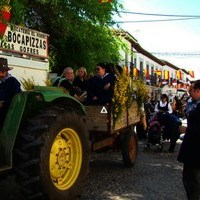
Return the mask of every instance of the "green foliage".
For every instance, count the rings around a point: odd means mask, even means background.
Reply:
[[[114,0],[110,3],[104,3],[100,4],[98,0],[43,0],[20,0],[16,1],[11,1],[12,11],[12,23],[20,25],[25,25],[30,28],[50,34],[49,42],[50,64],[52,72],[61,72],[65,66],[77,67],[81,65],[86,67],[91,72],[95,64],[103,61],[117,63],[120,58],[119,52],[120,42],[115,37],[111,28],[113,23],[112,19],[113,13],[115,13],[123,6],[116,0]]]
[[[11,23],[18,25],[25,25],[24,20],[25,22],[26,16],[26,14],[28,9],[28,5],[26,0],[22,0],[14,1],[13,0],[10,2],[11,8]]]

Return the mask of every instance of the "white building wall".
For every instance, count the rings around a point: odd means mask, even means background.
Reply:
[[[33,58],[15,57],[18,55],[1,51],[0,53],[0,57],[2,57],[7,58],[9,67],[12,67],[13,69],[9,71],[10,74],[15,77],[20,81],[23,79],[28,79],[28,78],[32,80],[33,79],[37,86],[38,85],[45,85],[45,82],[43,81],[47,80],[48,75],[49,71],[49,65],[48,60],[33,60]]]
[[[123,50],[120,51],[121,57],[122,55],[122,60],[120,63],[121,66],[125,66],[126,64],[129,68],[132,61],[134,65],[139,71],[141,67],[140,64],[142,64],[143,71],[145,68],[146,70],[148,65],[149,67],[149,75],[154,75],[154,71],[156,70],[160,70],[162,73],[162,78],[164,78],[164,70],[170,71],[169,72],[169,78],[176,79],[177,79],[176,74],[176,72],[177,70],[171,67],[166,65],[164,66],[161,65],[155,61],[149,58],[141,53],[138,53],[136,49],[132,48],[131,42],[130,42],[123,37],[121,37],[121,40],[126,43],[127,47],[131,50],[129,54]],[[187,76],[183,71],[182,73],[182,79],[185,81],[187,77]],[[133,55],[131,55],[131,51],[133,52]]]
[[[139,71],[140,69],[140,62],[143,62],[143,69],[146,69],[147,65],[149,65],[149,75],[155,75],[153,74],[152,74],[151,70],[152,66],[154,70],[161,70],[162,72],[162,65],[160,65],[160,64],[156,62],[144,55],[140,53],[134,53],[134,58],[136,59],[136,63],[135,64]]]

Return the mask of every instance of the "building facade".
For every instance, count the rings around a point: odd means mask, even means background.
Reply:
[[[187,88],[188,84],[188,80],[190,79],[190,73],[187,71],[178,67],[167,61],[158,58],[143,48],[142,47],[134,37],[127,32],[122,30],[117,30],[116,32],[118,37],[120,37],[122,41],[126,44],[128,51],[121,50],[121,52],[120,53],[123,59],[120,64],[127,67],[129,72],[132,74],[133,78],[142,78],[146,83],[148,85],[159,87],[163,87],[167,85],[170,87],[175,88]]]

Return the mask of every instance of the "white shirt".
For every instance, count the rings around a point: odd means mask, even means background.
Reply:
[[[164,102],[160,101],[159,104],[160,102],[160,107],[166,107],[167,103],[168,103],[168,111],[166,111],[170,114],[173,112],[172,107],[170,103],[166,102]],[[158,102],[155,106],[155,112],[159,112],[158,106]]]

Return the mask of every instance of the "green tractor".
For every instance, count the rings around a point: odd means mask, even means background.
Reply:
[[[37,87],[32,91],[19,93],[13,98],[0,133],[0,168],[1,174],[12,171],[16,172],[16,179],[20,184],[22,193],[26,199],[75,199],[81,192],[85,184],[89,169],[89,155],[90,149],[89,140],[89,136],[85,121],[85,112],[84,108],[79,102],[69,95],[64,93],[61,88],[47,87]]]
[[[80,195],[88,177],[90,157],[90,152],[102,152],[108,149],[121,149],[123,162],[125,167],[133,167],[136,161],[138,149],[137,136],[134,131],[135,127],[140,122],[140,114],[136,101],[133,102],[129,108],[125,109],[116,123],[114,123],[111,105],[85,106],[71,96],[65,93],[62,88],[54,87],[38,86],[31,91],[18,93],[13,99],[10,106],[0,133],[0,172],[16,172],[16,179],[20,184],[21,192],[26,199],[45,200],[68,200],[66,199],[74,200]]]

